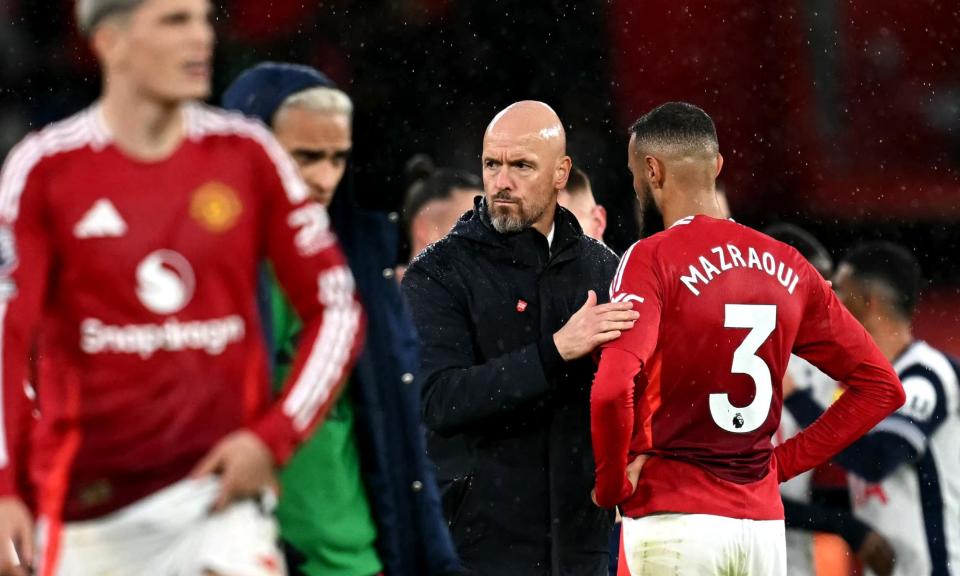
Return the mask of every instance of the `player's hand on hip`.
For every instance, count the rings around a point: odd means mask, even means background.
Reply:
[[[639,479],[640,474],[645,463],[649,460],[649,456],[645,454],[641,454],[626,466],[626,472],[627,478],[632,487],[631,495],[635,492]]]
[[[0,501],[0,576],[27,576],[34,556],[34,542],[33,521],[31,513],[21,499],[17,497],[2,497]]]
[[[890,576],[893,572],[895,561],[895,551],[887,540],[881,535],[874,531],[870,531],[867,535],[857,552],[858,558],[878,576]]]
[[[650,456],[643,454],[641,454],[628,464],[625,471],[627,479],[631,486],[630,495],[627,497],[634,495],[638,483],[640,474],[645,463],[649,460]],[[599,506],[596,496],[596,488],[591,490],[591,499],[594,504]],[[618,511],[618,523],[619,521],[619,509]]]
[[[590,289],[585,303],[553,337],[554,342],[562,358],[567,361],[585,356],[601,345],[619,337],[623,331],[632,328],[640,313],[632,310],[633,302],[621,302],[598,305],[596,293]]]
[[[264,488],[276,486],[273,457],[268,447],[257,435],[248,430],[238,430],[221,439],[195,468],[191,475],[196,478],[214,474],[218,475],[220,480],[220,491],[213,507],[214,511],[219,511],[235,500],[258,495]]]

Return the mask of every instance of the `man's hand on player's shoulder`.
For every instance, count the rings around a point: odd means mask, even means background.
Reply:
[[[619,337],[623,331],[632,328],[640,313],[632,310],[633,302],[617,302],[598,305],[596,293],[590,289],[585,303],[554,336],[553,339],[559,353],[564,360],[568,361],[585,356],[601,345]]]
[[[214,511],[220,511],[235,500],[258,495],[264,488],[276,486],[273,457],[267,445],[255,434],[249,430],[238,430],[221,439],[208,454],[195,468],[190,476],[199,477],[215,474],[219,476],[220,484],[220,493],[214,505]]]
[[[15,496],[0,498],[0,576],[26,576],[34,554],[33,527],[32,515],[21,499]],[[17,554],[22,561],[22,565],[18,561]]]

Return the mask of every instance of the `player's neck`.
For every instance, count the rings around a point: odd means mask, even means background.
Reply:
[[[696,193],[666,192],[660,196],[665,199],[661,210],[665,227],[668,228],[678,221],[685,218],[699,215],[703,215],[720,219],[728,217],[721,209],[717,201],[715,190],[711,189]]]
[[[893,362],[914,340],[910,324],[902,321],[878,317],[874,321],[868,330],[880,350],[888,361]]]
[[[138,94],[133,90],[127,90],[118,83],[107,87],[101,99],[103,119],[114,143],[126,154],[141,160],[154,161],[165,158],[178,148],[186,133],[183,111],[184,103],[166,103]]]

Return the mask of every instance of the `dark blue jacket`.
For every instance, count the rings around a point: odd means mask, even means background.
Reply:
[[[378,528],[378,548],[388,576],[453,573],[459,568],[448,529],[441,512],[439,495],[431,464],[427,458],[420,416],[420,381],[415,377],[419,364],[419,342],[405,301],[393,273],[397,248],[397,227],[385,214],[363,211],[339,192],[331,209],[331,218],[353,272],[368,318],[366,347],[354,370],[350,389],[355,402],[356,426],[366,484]]]

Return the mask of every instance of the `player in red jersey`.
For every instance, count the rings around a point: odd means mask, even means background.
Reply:
[[[282,573],[268,501],[257,502],[279,466],[325,414],[360,348],[363,320],[352,279],[321,206],[312,202],[292,162],[263,125],[193,102],[209,94],[213,36],[209,0],[79,0],[78,17],[103,67],[103,97],[89,108],[24,139],[8,156],[0,177],[0,321],[2,409],[0,447],[0,573],[21,573],[12,557],[11,539],[26,564],[37,558],[39,574],[178,574],[271,575]],[[267,257],[304,322],[300,351],[281,399],[268,404],[267,363],[255,303],[258,263]],[[36,349],[35,406],[24,393],[30,349]],[[30,509],[40,517],[36,548]]]
[[[630,301],[641,315],[635,326],[604,346],[591,397],[592,430],[596,464],[596,501],[603,507],[619,506],[624,517],[623,530],[627,565],[633,574],[786,574],[783,510],[777,484],[831,457],[901,405],[905,397],[895,373],[860,325],[841,305],[826,282],[795,250],[760,233],[719,216],[714,183],[722,164],[713,122],[700,108],[684,103],[666,103],[640,118],[632,127],[628,155],[636,193],[646,209],[659,209],[667,230],[635,244],[626,252],[611,287],[612,302]],[[815,425],[774,449],[770,441],[779,424],[782,401],[781,385],[791,351],[847,384],[848,390]]]

